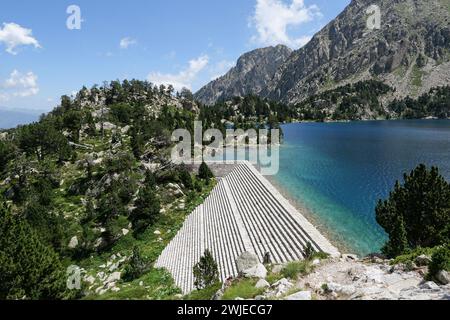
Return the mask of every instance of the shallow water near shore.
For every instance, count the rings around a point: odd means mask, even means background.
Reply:
[[[378,252],[387,238],[382,228],[376,223],[374,210],[378,199],[385,199],[393,188],[396,180],[402,179],[404,173],[408,172],[421,163],[437,166],[446,179],[450,180],[450,120],[409,120],[407,121],[386,121],[335,123],[304,123],[283,125],[285,139],[280,149],[280,169],[278,174],[270,178],[287,196],[306,208],[313,221],[317,223],[320,230],[336,243],[341,243],[347,248],[360,255]]]

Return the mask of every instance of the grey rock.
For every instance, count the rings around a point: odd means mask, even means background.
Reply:
[[[431,262],[432,260],[430,256],[424,255],[419,255],[415,260],[415,264],[418,266],[428,266]]]
[[[74,249],[78,246],[78,240],[77,236],[73,236],[75,237],[72,237],[68,245],[69,248]]]
[[[425,283],[421,285],[421,288],[429,290],[440,290],[440,288],[435,282],[431,281],[427,282],[425,282]]]
[[[256,283],[255,288],[259,289],[263,289],[271,286],[270,285],[265,279],[261,279]]]
[[[259,263],[257,265],[253,267],[242,271],[241,274],[243,276],[247,278],[258,278],[262,279],[266,278],[267,274],[267,270],[263,264]]]
[[[328,24],[303,47],[292,52],[285,47],[265,48],[244,54],[239,60],[236,67],[232,68],[226,75],[206,85],[195,94],[196,99],[206,104],[212,104],[218,100],[251,94],[255,94],[273,100],[291,104],[300,102],[324,90],[375,77],[396,89],[392,97],[418,96],[433,87],[450,84],[449,59],[446,54],[450,46],[450,29],[449,25],[450,13],[444,0],[415,0],[410,2],[385,0],[375,1],[382,13],[381,30],[369,30],[365,22],[368,18],[366,10],[371,3],[363,0],[353,0],[339,16]],[[422,76],[421,83],[418,87],[413,84],[415,70],[419,69]],[[369,117],[370,113],[363,109],[363,117]],[[419,53],[425,61],[418,61]]]
[[[300,291],[285,298],[285,300],[292,300],[305,301],[312,300],[312,295],[310,291]]]
[[[240,273],[245,270],[252,268],[259,264],[259,260],[257,256],[255,254],[248,252],[244,252],[236,259],[236,263],[238,272]]]
[[[251,94],[261,94],[275,74],[278,69],[288,58],[293,51],[287,47],[282,45],[253,50],[241,56],[237,62],[236,66],[232,68],[227,74],[211,82],[199,90],[195,95],[196,99],[207,105],[212,105],[218,100],[223,99],[227,99],[238,96],[245,96]]]
[[[271,270],[271,272],[275,274],[279,274],[282,271],[283,267],[283,266],[278,264],[278,265],[273,266]]]
[[[115,272],[110,275],[109,276],[106,281],[106,283],[109,283],[117,281],[121,279],[121,272]]]
[[[445,285],[450,284],[450,273],[447,271],[442,270],[437,273],[436,278],[441,284]]]

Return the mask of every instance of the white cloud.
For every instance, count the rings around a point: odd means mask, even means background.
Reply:
[[[36,48],[41,48],[39,43],[32,35],[32,30],[24,28],[19,25],[15,23],[3,23],[3,28],[0,27],[0,43],[4,43],[6,47],[7,52],[13,55],[17,54],[16,48],[20,46],[32,45]]]
[[[23,74],[16,70],[14,70],[10,75],[8,79],[5,80],[2,86],[4,91],[0,93],[4,99],[9,99],[11,96],[16,97],[27,97],[32,96],[38,94],[39,90],[38,83],[37,84],[38,77],[31,71],[25,74]]]
[[[133,39],[129,37],[125,37],[120,40],[120,48],[123,49],[127,49],[132,45],[133,45],[137,44],[137,40]]]
[[[191,89],[192,83],[196,78],[199,73],[208,65],[209,61],[209,57],[207,55],[203,55],[195,59],[189,60],[189,66],[176,74],[166,74],[158,72],[154,72],[149,74],[147,78],[149,81],[157,85],[161,85],[162,84],[167,85],[171,84],[175,89],[175,90],[180,91],[183,87]]]
[[[257,43],[263,45],[271,45],[284,44],[293,48],[298,48],[306,44],[311,38],[306,36],[300,37],[293,37],[288,34],[288,27],[297,26],[312,21],[314,18],[322,16],[319,9],[316,5],[306,6],[303,0],[293,0],[289,5],[281,0],[257,0],[254,14],[251,18],[251,25],[255,27],[258,34],[251,39]]]

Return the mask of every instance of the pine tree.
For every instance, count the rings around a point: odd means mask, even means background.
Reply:
[[[405,253],[408,249],[413,249],[417,247],[433,247],[450,242],[450,184],[439,174],[439,170],[433,166],[429,171],[425,165],[420,165],[408,175],[404,174],[404,182],[402,186],[398,181],[394,190],[386,201],[379,201],[376,210],[376,215],[377,221],[385,230],[389,236],[389,240],[384,249],[386,254],[393,257],[397,255]]]
[[[125,267],[124,278],[124,280],[128,281],[132,281],[139,278],[140,277],[145,273],[148,268],[148,265],[142,256],[140,251],[138,247],[136,245],[133,249],[132,257],[131,255],[130,259]]]
[[[207,181],[208,183],[210,179],[214,177],[213,173],[205,162],[202,162],[199,168],[199,172],[198,174],[199,178]]]
[[[66,297],[65,274],[63,267],[58,256],[51,247],[44,244],[26,221],[19,216],[12,214],[11,210],[2,203],[0,206],[0,300],[5,299],[61,299]]]
[[[200,260],[193,268],[193,272],[195,280],[194,285],[199,290],[209,287],[219,282],[219,277],[218,266],[211,253],[207,248],[204,253]]]
[[[149,172],[147,175],[144,186],[139,193],[138,198],[135,203],[135,208],[130,215],[130,220],[132,224],[135,234],[138,234],[144,231],[157,220],[161,209],[160,202],[156,195],[155,188],[155,182],[153,174]]]

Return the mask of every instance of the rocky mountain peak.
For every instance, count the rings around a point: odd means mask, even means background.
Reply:
[[[243,55],[238,60],[236,66],[231,69],[227,74],[213,81],[198,91],[195,95],[196,99],[205,104],[214,104],[216,101],[230,98],[236,96],[244,96],[250,94],[260,94],[265,88],[281,65],[285,62],[293,51],[284,45],[276,45],[278,46],[259,49],[254,50]]]
[[[381,81],[396,89],[391,97],[402,98],[408,96],[416,97],[434,87],[450,84],[450,1],[444,0],[353,0],[344,11],[315,35],[310,42],[303,47],[289,54],[286,49],[277,49],[286,52],[287,58],[272,72],[277,64],[270,60],[268,65],[260,65],[268,62],[263,58],[258,59],[256,68],[245,68],[249,59],[242,55],[243,62],[222,78],[202,88],[195,96],[202,101],[210,103],[222,98],[251,93],[289,104],[297,103],[315,94],[351,83],[373,79]],[[367,10],[373,5],[378,6],[380,14],[380,28],[367,28],[367,21],[374,14]],[[256,50],[266,57],[273,57],[273,53],[278,50],[274,47],[271,54]]]

